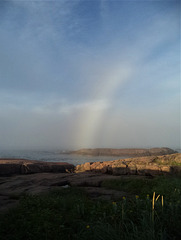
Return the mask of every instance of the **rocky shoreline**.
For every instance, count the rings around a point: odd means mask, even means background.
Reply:
[[[45,162],[22,159],[0,159],[0,211],[6,210],[11,207],[17,204],[19,200],[19,196],[23,194],[35,194],[65,187],[77,186],[83,188],[93,198],[115,199],[125,195],[125,193],[118,191],[103,188],[101,184],[104,180],[121,178],[152,178],[157,175],[174,175],[181,174],[181,153],[172,154],[161,156],[155,156],[121,159],[105,162],[90,162],[80,165],[75,166],[68,163],[61,163]]]
[[[44,172],[60,172],[58,173],[73,172],[75,167],[75,166],[71,164],[63,162],[46,162],[34,160],[20,159],[0,159],[0,176],[7,176],[23,174],[41,173]]]
[[[107,174],[118,175],[153,175],[170,174],[174,174],[181,171],[181,153],[176,153],[160,156],[147,156],[132,158],[120,159],[111,161],[99,162],[87,162],[83,164],[75,166],[71,164],[64,162],[46,162],[33,160],[21,159],[0,159],[0,176],[23,175],[27,174],[40,173],[70,173],[91,172]]]
[[[146,175],[150,176],[154,175],[171,174],[176,174],[181,172],[181,153],[174,153],[176,154],[172,154],[160,156],[150,156],[133,158],[114,160],[112,161],[100,162],[84,163],[86,164],[77,165],[75,169],[76,172],[85,172],[87,171],[96,172],[115,175]]]

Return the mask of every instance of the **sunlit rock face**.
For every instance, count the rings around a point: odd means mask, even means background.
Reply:
[[[33,160],[19,159],[0,159],[0,176],[6,176],[23,174],[42,173],[50,172],[57,173],[69,173],[76,172],[74,173],[85,172],[90,172],[106,174],[121,175],[149,175],[172,174],[181,172],[181,153],[176,153],[174,154],[170,154],[159,156],[146,156],[130,158],[120,159],[111,161],[97,162],[87,162],[83,164],[75,166],[71,164],[63,162],[46,162]]]
[[[121,149],[103,148],[96,148],[94,149],[82,149],[75,151],[69,152],[72,154],[86,155],[97,156],[150,156],[163,155],[176,153],[177,152],[169,148],[157,148],[145,149],[131,148]]]
[[[88,171],[100,173],[106,173],[116,175],[153,175],[172,174],[181,173],[181,153],[174,153],[176,154],[172,154],[160,156],[147,156],[134,158],[120,159],[112,161],[102,162],[92,162],[79,165],[77,165],[75,170],[77,173],[80,172],[84,172]]]

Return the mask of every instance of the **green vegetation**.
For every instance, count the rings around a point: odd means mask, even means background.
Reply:
[[[116,202],[108,201],[100,201],[91,200],[85,192],[75,188],[63,189],[59,191],[54,191],[47,194],[42,194],[38,196],[22,196],[18,207],[10,210],[6,213],[0,215],[0,240],[7,240],[70,240],[78,239],[81,240],[119,240],[123,239],[127,240],[134,239],[159,240],[164,239],[173,240],[181,239],[181,206],[180,202],[181,196],[181,179],[177,178],[162,178],[151,179],[134,179],[126,180],[122,179],[114,181],[106,181],[102,184],[107,187],[126,191],[133,196],[128,198],[126,196]],[[153,191],[157,194],[153,197]]]
[[[181,164],[180,153],[174,154],[175,157],[173,157],[172,153],[171,155],[167,155],[167,157],[156,157],[153,161],[153,163],[156,163],[157,165],[174,166],[172,167],[177,166],[179,166],[177,167],[181,166]]]
[[[159,165],[172,166],[181,166],[181,162],[180,162],[173,160],[169,159],[171,160],[164,160],[164,162],[161,158],[161,160],[159,159],[157,159],[153,162]]]
[[[159,193],[159,194],[164,196],[164,198],[168,200],[173,201],[181,199],[181,179],[180,177],[176,177],[170,176],[171,177],[165,176],[160,176],[152,179],[150,178],[137,178],[131,177],[126,179],[121,177],[117,180],[107,180],[102,183],[102,186],[107,188],[124,191],[133,194],[138,195],[143,198],[148,194],[151,196],[154,192]]]

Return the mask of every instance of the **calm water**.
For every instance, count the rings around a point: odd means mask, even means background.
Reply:
[[[127,157],[122,157],[102,156],[85,156],[75,155],[65,154],[54,151],[0,151],[0,158],[16,158],[33,160],[37,160],[51,162],[65,162],[70,163],[75,165],[80,164],[87,162],[106,161],[126,158]]]

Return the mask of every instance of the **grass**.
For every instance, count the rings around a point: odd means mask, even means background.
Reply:
[[[142,197],[146,196],[147,194],[152,195],[154,191],[155,192],[159,193],[160,195],[164,195],[167,200],[171,200],[173,201],[176,199],[181,198],[181,179],[180,177],[166,176],[160,176],[152,179],[148,178],[142,178],[138,179],[134,178],[127,178],[129,179],[122,178],[115,180],[105,180],[102,184],[103,187],[129,192],[129,193],[141,196]]]
[[[159,165],[172,166],[181,166],[181,162],[180,161],[176,161],[171,159],[165,160],[159,159],[157,159],[153,162],[156,163]]]
[[[0,215],[0,239],[3,240],[67,240],[71,239],[88,240],[119,240],[123,239],[127,240],[134,239],[159,240],[163,239],[174,240],[181,239],[181,206],[180,202],[181,196],[181,179],[177,178],[170,178],[140,179],[136,179],[125,180],[120,177],[120,180],[108,181],[104,181],[103,186],[111,188],[125,190],[131,194],[138,194],[129,200],[125,197],[116,202],[108,201],[94,201],[89,198],[85,192],[76,188],[63,189],[59,191],[53,191],[47,194],[35,195],[26,195],[21,197],[19,206],[6,213]],[[153,192],[157,192],[154,201],[154,210],[153,207]],[[160,197],[156,200],[159,193]]]
[[[181,166],[181,163],[180,162],[172,161],[174,160],[170,161],[166,161],[164,162],[157,160],[154,162],[158,164],[158,165],[162,165],[169,166],[167,165],[172,166]]]

